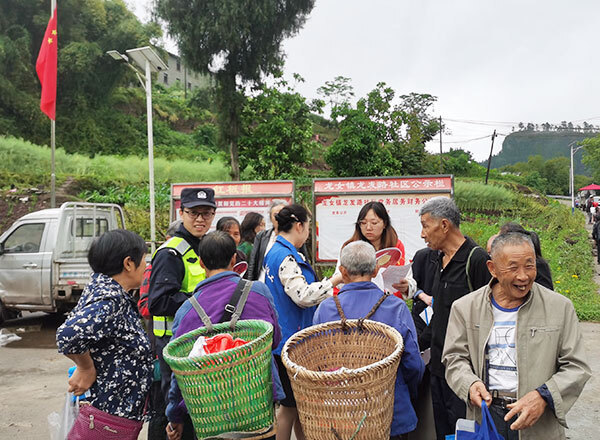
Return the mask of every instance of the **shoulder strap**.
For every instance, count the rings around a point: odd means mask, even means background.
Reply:
[[[471,258],[476,249],[483,249],[479,246],[474,246],[471,250],[468,256],[466,266],[465,268],[467,281],[470,292],[474,291],[473,290],[473,287],[470,275],[470,268]]]
[[[240,317],[243,310],[249,294],[249,292],[253,283],[244,279],[240,279],[229,301],[219,322],[230,322],[231,329],[234,329],[236,324]]]
[[[363,322],[371,317],[390,294],[386,291],[379,299],[369,312],[362,318],[358,318],[358,324],[359,328],[362,328]],[[340,303],[337,295],[333,296],[336,307],[341,318],[342,328],[346,328],[346,318]]]
[[[207,329],[209,333],[213,331],[213,325],[209,317],[201,306],[198,302],[194,295],[192,295],[189,299],[193,307],[202,321],[204,325]]]

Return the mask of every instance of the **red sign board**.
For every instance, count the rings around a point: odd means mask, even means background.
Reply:
[[[208,187],[214,189],[217,206],[216,216],[212,224],[213,229],[220,217],[230,216],[234,217],[241,223],[245,215],[250,212],[256,212],[264,216],[267,228],[271,227],[268,211],[273,200],[282,200],[289,204],[294,202],[294,181],[244,181],[242,182],[220,182],[198,183],[182,183],[172,184],[171,193],[171,220],[179,219],[180,197],[183,188],[204,188]]]

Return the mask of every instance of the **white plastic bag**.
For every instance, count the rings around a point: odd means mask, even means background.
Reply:
[[[51,438],[51,440],[65,440],[77,417],[79,412],[79,398],[75,399],[73,394],[68,392],[66,395],[65,401],[61,415],[55,412],[51,413],[48,417],[48,421]]]
[[[205,351],[206,343],[206,338],[203,336],[199,336],[197,340],[195,342],[188,356],[190,358],[202,356],[206,355],[206,349]]]
[[[2,328],[4,329],[0,329],[0,347],[4,346],[12,342],[18,341],[22,339],[21,337],[13,333],[11,333],[6,329]]]

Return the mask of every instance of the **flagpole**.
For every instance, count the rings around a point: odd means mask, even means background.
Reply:
[[[51,119],[51,208],[56,208],[56,190],[55,159],[55,120]],[[56,0],[51,0],[51,17],[52,17],[56,8]]]

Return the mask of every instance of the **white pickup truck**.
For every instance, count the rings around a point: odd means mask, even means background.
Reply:
[[[92,271],[87,261],[88,250],[94,238],[109,230],[125,227],[122,209],[118,205],[75,202],[66,202],[59,208],[42,210],[25,215],[18,220],[4,233],[0,236],[0,324],[5,320],[18,316],[21,311],[65,312],[71,309],[77,302],[85,285],[89,282]]]

